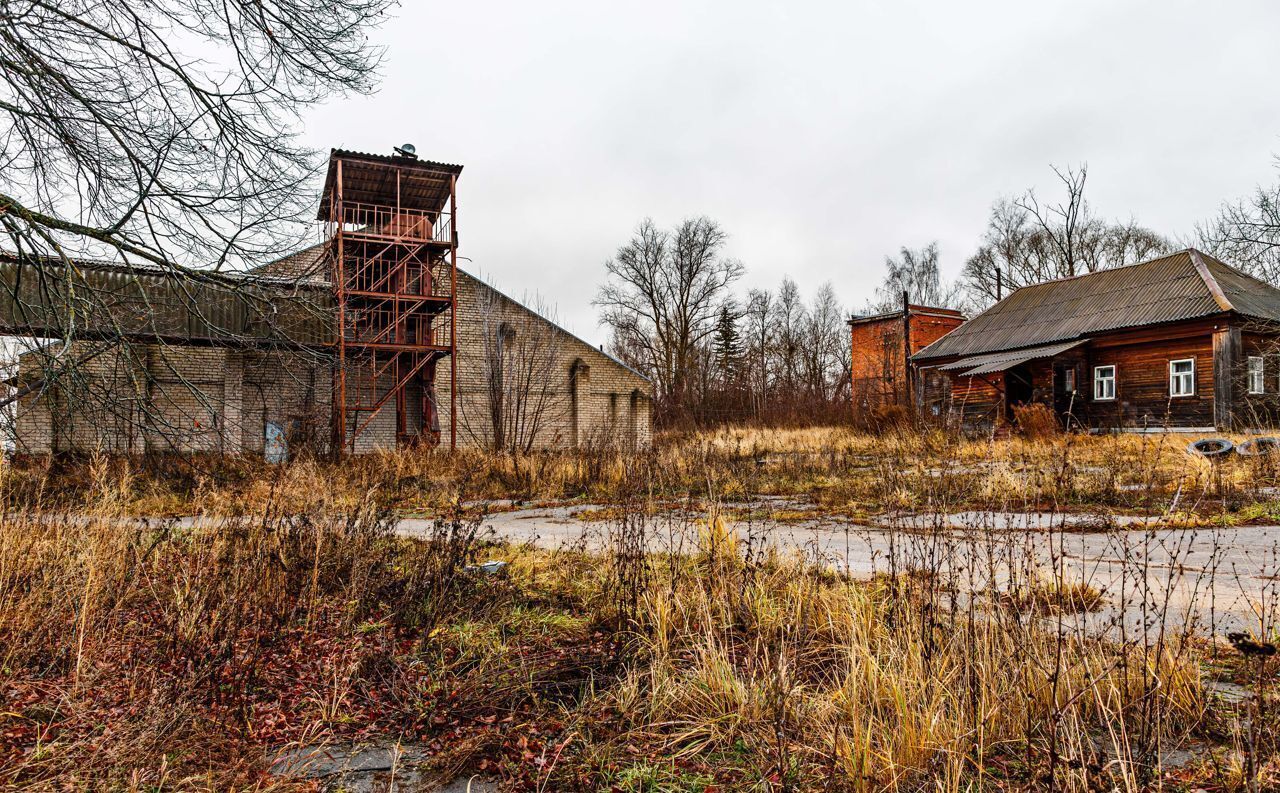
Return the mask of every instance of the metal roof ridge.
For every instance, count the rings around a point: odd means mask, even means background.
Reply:
[[[1227,311],[1235,310],[1233,305],[1222,289],[1216,278],[1209,269],[1199,251],[1193,248],[1186,248],[1187,252],[1197,273],[1203,281],[1215,301],[1222,310]]]
[[[1276,286],[1244,270],[1239,267],[1224,261],[1213,254],[1195,249],[1188,249],[1193,250],[1203,259],[1207,260],[1207,262],[1221,267],[1236,275],[1247,279],[1269,289],[1277,289]]]
[[[461,164],[426,159],[415,157],[411,158],[393,154],[380,154],[336,147],[332,147],[330,151],[331,163],[334,156],[340,156],[362,158],[390,164],[405,164],[409,165],[416,164],[424,166],[436,166],[446,172],[459,172],[465,167]],[[432,170],[430,167],[425,170]]]
[[[1196,250],[1190,247],[1176,250],[1151,258],[1107,268],[1045,280],[1015,288],[1008,297],[1021,290],[1085,278],[1105,273],[1109,273],[1150,264],[1175,257],[1182,254],[1189,254]]]

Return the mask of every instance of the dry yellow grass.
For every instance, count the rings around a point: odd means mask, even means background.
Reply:
[[[1145,789],[1163,772],[1150,753],[1191,736],[1209,740],[1198,642],[1182,634],[1120,644],[1061,629],[1044,614],[1089,607],[1094,592],[1067,582],[1034,583],[1020,608],[998,591],[959,601],[936,566],[859,582],[759,547],[722,520],[729,503],[746,494],[778,492],[874,509],[1120,503],[1116,483],[1147,477],[1157,497],[1184,505],[1253,487],[1263,474],[1242,463],[1214,467],[1184,454],[1186,439],[1131,436],[976,442],[936,433],[868,437],[841,429],[730,430],[666,440],[645,456],[606,451],[515,459],[470,453],[400,453],[350,462],[301,461],[276,469],[252,465],[224,482],[214,466],[191,475],[185,495],[154,473],[102,458],[48,477],[37,469],[6,469],[0,534],[0,687],[21,693],[0,724],[29,743],[0,745],[0,783],[33,787],[219,789],[257,786],[266,742],[344,735],[367,724],[427,740],[443,735],[464,768],[485,760],[517,789],[620,790],[784,789],[913,790],[1027,789]],[[418,542],[393,536],[389,521],[398,509],[437,510],[474,496],[567,497],[574,493],[614,504],[601,514],[611,539],[601,555],[494,546],[483,554],[511,562],[506,577],[480,579],[465,570],[477,553],[444,537]],[[694,516],[696,544],[680,558],[645,553],[646,513],[658,499],[690,495],[711,506]],[[128,518],[168,498],[184,511],[235,517],[186,529],[140,524]],[[1273,772],[1277,749],[1255,740],[1251,776],[1204,771],[1213,783],[1249,785]],[[290,726],[272,733],[267,713]],[[524,753],[557,761],[531,765]]]
[[[1260,499],[1263,488],[1280,484],[1280,466],[1265,458],[1234,458],[1217,465],[1185,453],[1190,436],[1121,434],[1096,436],[1062,435],[1044,438],[966,439],[942,432],[905,430],[874,436],[841,427],[782,429],[729,427],[707,432],[662,436],[653,450],[638,453],[619,449],[549,452],[517,457],[479,452],[418,449],[384,453],[343,461],[303,460],[279,469],[254,461],[193,458],[144,465],[122,460],[61,461],[51,469],[37,462],[0,467],[0,498],[15,508],[36,500],[46,505],[76,502],[97,472],[119,479],[117,490],[130,512],[152,515],[235,512],[265,508],[303,509],[319,490],[338,503],[357,504],[376,481],[391,504],[405,511],[433,513],[457,502],[503,499],[613,503],[629,495],[638,468],[651,473],[647,495],[659,499],[743,500],[763,494],[786,496],[847,513],[986,507],[998,509],[1151,509],[1193,512],[1205,501],[1237,508]]]

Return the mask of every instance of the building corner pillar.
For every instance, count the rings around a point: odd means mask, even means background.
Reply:
[[[1226,325],[1215,330],[1213,334],[1213,380],[1214,384],[1213,419],[1215,427],[1221,431],[1229,431],[1236,428],[1236,401],[1238,393],[1242,344],[1240,328]]]

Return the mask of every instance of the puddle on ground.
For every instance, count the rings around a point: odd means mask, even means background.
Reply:
[[[878,516],[872,520],[876,526],[921,530],[937,529],[968,530],[984,529],[1026,531],[1067,530],[1084,533],[1126,528],[1142,528],[1157,522],[1157,518],[1132,515],[1116,515],[1087,513],[1041,512],[966,511],[953,513],[892,514]]]
[[[495,793],[500,789],[495,781],[478,777],[462,777],[444,784],[426,770],[428,755],[423,747],[395,742],[359,744],[323,744],[291,747],[274,753],[269,772],[274,776],[316,781],[323,793],[379,793],[392,790],[419,793]]]
[[[1237,704],[1249,700],[1254,696],[1252,690],[1245,686],[1230,681],[1214,680],[1205,680],[1204,685],[1205,689],[1216,699],[1226,704]]]

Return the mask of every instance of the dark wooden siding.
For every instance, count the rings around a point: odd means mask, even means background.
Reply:
[[[1029,373],[1033,385],[1032,396],[1032,402],[1046,405],[1052,407],[1053,403],[1053,389],[1054,385],[1053,372],[1053,363],[1055,359],[1038,359],[1028,362],[1025,366],[1025,370]]]
[[[1051,359],[1037,359],[1015,368],[1009,375],[1030,376],[1033,402],[1050,405],[1062,416],[1070,413],[1069,425],[1106,428],[1259,427],[1280,427],[1280,327],[1261,326],[1258,322],[1218,316],[1174,324],[1143,327],[1095,336],[1090,342]],[[961,375],[951,376],[950,418],[969,428],[984,428],[1004,418],[1004,392],[975,377]],[[1189,358],[1196,362],[1196,393],[1189,396],[1169,395],[1169,362]],[[1215,336],[1238,335],[1240,349],[1233,349],[1233,370],[1216,384]],[[1116,399],[1112,402],[1093,400],[1093,366],[1116,366]],[[1248,394],[1248,356],[1263,356],[1263,395]],[[1215,421],[1215,384],[1231,394],[1230,411],[1220,411],[1230,422]],[[1076,398],[1062,391],[1061,378],[1071,366],[1076,370]],[[929,362],[933,368],[960,358],[954,357]],[[933,377],[946,376],[935,368]]]
[[[1214,425],[1213,403],[1214,395],[1212,335],[1202,335],[1123,345],[1123,339],[1110,339],[1105,346],[1089,345],[1083,383],[1079,386],[1086,396],[1083,407],[1086,423],[1096,427],[1210,427]],[[1169,365],[1172,360],[1191,359],[1195,361],[1195,393],[1190,396],[1170,397]],[[1116,399],[1112,401],[1096,401],[1093,396],[1095,366],[1116,365]]]
[[[1100,336],[1053,359],[1036,359],[1018,367],[1015,373],[1032,379],[1031,400],[1054,408],[1061,416],[1070,413],[1073,426],[1109,428],[1214,427],[1214,332],[1224,327],[1220,317],[1196,321],[1128,330]],[[973,429],[1003,419],[1003,391],[979,378],[952,376],[951,413],[964,427]],[[1195,394],[1188,396],[1170,397],[1169,362],[1184,359],[1195,360]],[[1093,396],[1094,366],[1111,365],[1117,366],[1117,392],[1115,401],[1094,401]],[[1275,357],[1268,361],[1269,405],[1280,416],[1280,344],[1273,344]],[[1064,393],[1060,379],[1067,368],[1076,369],[1076,397]],[[1245,392],[1242,380],[1236,394]]]
[[[978,377],[961,376],[952,378],[952,410],[965,430],[979,430],[999,422],[1002,418],[1003,406],[1003,373],[996,373]]]
[[[1242,335],[1242,354],[1237,377],[1237,421],[1242,427],[1280,427],[1280,339],[1273,335],[1246,330]],[[1248,358],[1252,356],[1261,357],[1263,361],[1263,393],[1251,395],[1248,390]]]

